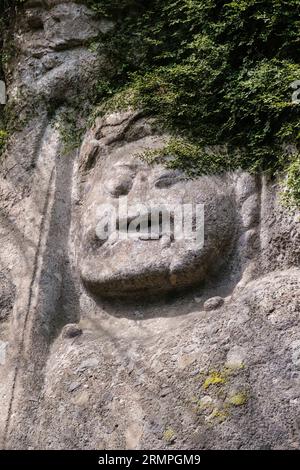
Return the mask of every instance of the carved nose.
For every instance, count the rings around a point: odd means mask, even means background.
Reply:
[[[151,216],[150,212],[138,213],[140,212],[135,212],[130,214],[126,217],[120,218],[117,219],[117,230],[121,232],[127,232],[130,234],[135,234],[149,233],[151,230]]]
[[[131,190],[133,185],[133,181],[132,177],[128,176],[129,177],[124,177],[118,181],[116,182],[109,182],[105,185],[110,194],[115,198],[118,198],[122,196],[128,195]]]

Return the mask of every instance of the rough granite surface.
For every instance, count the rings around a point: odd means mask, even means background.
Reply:
[[[300,449],[300,215],[281,206],[278,183],[261,175],[254,176],[240,172],[191,180],[160,165],[149,165],[139,157],[145,149],[155,149],[163,145],[165,136],[157,133],[142,113],[133,110],[116,112],[97,119],[83,138],[80,149],[64,154],[62,137],[58,127],[60,116],[91,87],[101,64],[89,47],[99,30],[114,27],[105,21],[97,20],[92,12],[78,1],[27,1],[22,17],[17,18],[14,35],[17,54],[7,71],[8,96],[20,104],[20,112],[26,116],[23,129],[15,132],[0,163],[0,448],[10,449]],[[201,250],[191,241],[175,241],[164,233],[156,240],[139,239],[116,242],[110,238],[104,242],[97,237],[98,205],[104,203],[115,205],[125,195],[131,203],[141,202],[150,204],[195,202],[205,204],[205,244]]]

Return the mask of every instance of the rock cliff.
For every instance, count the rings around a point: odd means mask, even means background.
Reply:
[[[79,145],[66,149],[62,124],[67,113],[77,113],[74,103],[80,103],[80,112],[87,113],[93,83],[105,65],[89,46],[100,30],[112,27],[108,21],[98,19],[88,7],[78,2],[53,0],[30,0],[16,19],[13,36],[16,53],[7,72],[8,97],[22,123],[12,134],[0,165],[0,448],[30,449],[300,449],[300,328],[300,233],[299,212],[286,210],[281,204],[277,182],[261,174],[254,176],[240,170],[219,176],[204,176],[191,180],[162,164],[150,164],[142,158],[143,152],[162,147],[165,137],[141,111],[120,109],[92,121]],[[130,203],[161,204],[168,202],[176,205],[192,202],[204,205],[204,247],[200,250],[192,240],[177,241],[160,230],[158,239],[149,240],[143,236],[125,241],[102,240],[97,236],[98,206],[104,204],[114,205],[125,195]]]

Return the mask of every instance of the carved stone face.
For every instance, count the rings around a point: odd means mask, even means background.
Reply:
[[[149,165],[136,157],[137,145],[141,146],[140,142],[128,143],[98,159],[96,166],[88,175],[85,182],[82,208],[79,262],[82,280],[87,290],[99,297],[118,297],[153,294],[191,286],[205,280],[209,274],[218,270],[228,258],[235,236],[235,213],[234,194],[229,177],[203,177],[188,181],[180,171],[168,170],[162,165]],[[120,198],[127,197],[128,213],[128,223],[138,215],[149,220],[147,211],[136,211],[136,204],[143,204],[147,207],[160,207],[164,205],[179,206],[183,204],[204,204],[205,223],[204,228],[204,246],[200,247],[198,240],[176,239],[162,226],[158,227],[159,236],[149,240],[143,231],[137,237],[119,240],[114,233],[105,240],[99,238],[97,228],[103,212],[101,207],[109,204],[118,209]],[[124,220],[117,222],[117,232],[123,230]],[[147,141],[148,137],[143,142],[147,146]]]

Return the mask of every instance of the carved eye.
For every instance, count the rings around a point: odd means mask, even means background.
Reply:
[[[156,188],[161,188],[159,189],[167,188],[179,182],[184,180],[184,177],[182,173],[178,170],[174,170],[163,174],[154,183]]]

